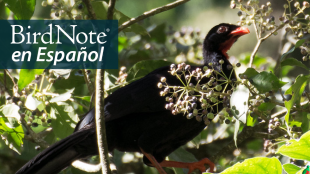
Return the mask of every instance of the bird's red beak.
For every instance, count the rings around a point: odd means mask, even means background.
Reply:
[[[240,36],[250,33],[249,29],[245,27],[238,27],[238,28],[234,30],[229,34],[235,35],[239,35]]]
[[[238,27],[238,28],[230,32],[231,37],[223,43],[221,44],[219,49],[221,50],[224,56],[228,59],[229,57],[227,53],[227,52],[239,37],[246,34],[250,33],[249,29],[245,27]]]

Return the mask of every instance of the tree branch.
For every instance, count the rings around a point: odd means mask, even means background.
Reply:
[[[83,0],[83,1],[85,4],[87,8],[87,10],[89,14],[89,16],[91,20],[96,20],[96,15],[94,11],[93,10],[90,0]]]
[[[107,14],[107,19],[109,20],[113,20],[113,14],[116,0],[110,0],[109,3]]]
[[[154,15],[168,10],[176,7],[189,1],[191,0],[178,0],[174,2],[151,10],[143,13],[143,14],[135,18],[130,19],[130,20],[125,22],[121,25],[119,26],[118,31],[119,32],[120,32],[125,29],[134,24],[144,19]]]
[[[240,134],[238,135],[237,140],[237,145],[239,145],[244,141],[249,138],[253,137],[255,132],[259,132],[266,128],[266,127],[268,123],[264,122],[265,123],[261,123],[253,127],[251,127],[245,126]],[[230,153],[232,153],[236,148],[235,143],[233,140],[225,146],[217,153],[210,158],[210,160],[214,162],[218,161],[221,157],[225,156]]]
[[[95,94],[95,113],[96,123],[97,141],[99,152],[100,161],[102,168],[102,174],[111,174],[111,172],[109,166],[108,150],[106,138],[105,120],[104,111],[104,70],[100,69],[97,69],[96,78],[96,85]]]
[[[31,126],[28,126],[25,120],[23,119],[25,118],[20,118],[21,122],[26,129],[29,134],[25,136],[25,139],[29,140],[37,144],[41,147],[45,149],[46,148],[50,145],[45,141],[43,140],[43,136],[45,136],[45,133],[40,134],[36,134],[30,127]],[[46,133],[50,132],[52,130],[50,129],[46,129]]]
[[[84,78],[85,81],[87,85],[88,91],[89,89],[89,94],[92,95],[94,91],[93,92],[94,88],[93,85],[90,79],[86,69],[83,69],[82,71]]]

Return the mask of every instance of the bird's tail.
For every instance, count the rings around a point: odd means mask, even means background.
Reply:
[[[77,152],[76,145],[77,145],[95,133],[95,129],[90,129],[86,130],[80,131],[75,132],[69,136],[62,140],[52,145],[40,153],[38,155],[28,162],[20,169],[15,174],[54,174],[58,173],[62,170],[70,165],[74,161],[78,159],[86,157],[82,154]]]

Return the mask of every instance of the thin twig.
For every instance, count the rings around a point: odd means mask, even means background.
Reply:
[[[44,149],[48,147],[49,145],[45,140],[44,142],[42,135],[39,135],[34,132],[30,127],[31,126],[28,126],[25,120],[24,119],[24,118],[19,119],[21,120],[21,122],[26,129],[28,133],[28,134],[26,137],[25,135],[25,139],[27,139],[37,144],[43,148],[44,148]]]
[[[251,55],[250,60],[249,67],[252,67],[254,59],[255,56],[262,42],[266,40],[268,38],[273,34],[279,30],[279,29],[283,28],[285,24],[282,24],[280,25],[274,30],[268,34],[261,38],[259,35],[259,38],[255,47]]]
[[[11,79],[14,85],[14,87],[18,85],[16,83],[14,79],[14,78],[6,68],[5,71],[7,74]]]
[[[285,109],[283,110],[278,112],[272,115],[271,114],[271,118],[279,117],[278,118],[285,116],[287,112],[287,109]],[[309,103],[309,101],[304,101],[306,102],[303,102],[299,105],[302,106],[303,106]],[[294,108],[291,110],[295,109],[297,108]]]
[[[109,166],[108,150],[106,138],[105,120],[104,111],[104,83],[104,74],[105,70],[97,69],[96,76],[96,80],[95,99],[95,112],[96,124],[97,140],[99,155],[100,161],[102,168],[102,174],[111,174],[111,172]]]
[[[85,82],[86,82],[89,93],[89,94],[93,94],[94,90],[93,84],[92,83],[87,72],[87,69],[84,69],[82,70]]]
[[[267,122],[263,123],[261,123],[253,127],[251,127],[245,126],[242,131],[238,136],[237,139],[237,143],[236,143],[238,146],[247,139],[253,137],[255,132],[262,132],[263,128],[264,130],[267,125]],[[236,148],[234,140],[233,140],[225,146],[217,153],[210,158],[209,159],[214,162],[218,161],[221,157],[228,155],[226,154],[231,154]]]
[[[90,0],[83,0],[83,1],[85,4],[87,8],[87,10],[89,14],[90,19],[92,20],[96,20],[97,19],[96,16],[95,12],[93,10]]]
[[[116,0],[110,0],[109,3],[107,14],[107,18],[108,20],[112,20],[113,18],[113,14]]]
[[[151,10],[143,13],[143,14],[135,18],[133,18],[125,22],[120,26],[119,25],[118,32],[119,32],[132,25],[144,19],[154,15],[168,10],[176,7],[189,1],[191,0],[178,0],[174,2]]]

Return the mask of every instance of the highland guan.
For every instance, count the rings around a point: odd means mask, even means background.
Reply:
[[[161,167],[173,167],[188,168],[190,172],[197,168],[203,171],[207,170],[204,166],[205,163],[209,164],[211,172],[215,166],[207,158],[195,163],[188,163],[169,161],[165,160],[166,156],[198,135],[206,126],[203,120],[189,119],[181,113],[175,114],[165,108],[166,101],[164,96],[160,96],[161,89],[156,86],[162,77],[166,77],[166,83],[173,86],[183,86],[179,79],[172,75],[170,66],[166,66],[155,70],[144,77],[125,86],[117,90],[105,99],[104,111],[108,148],[109,151],[116,149],[120,151],[133,152],[140,152],[144,154],[143,162],[150,166],[156,167],[161,174],[166,173]],[[94,108],[85,115],[77,125],[73,134],[62,140],[57,142],[44,150],[18,170],[16,174],[54,174],[59,172],[68,166],[75,160],[98,154],[94,118]],[[226,52],[240,36],[250,32],[247,28],[229,24],[222,23],[212,28],[203,41],[203,51],[204,65],[199,68],[206,66],[214,70],[223,72],[227,77],[236,78]],[[220,102],[215,106],[219,112],[223,107],[223,103]],[[209,78],[201,79],[199,83],[207,83]],[[193,78],[190,82],[197,83],[197,79]],[[231,84],[225,89],[232,89]],[[190,68],[195,70],[198,66],[194,66]],[[215,111],[209,108],[208,112]]]

